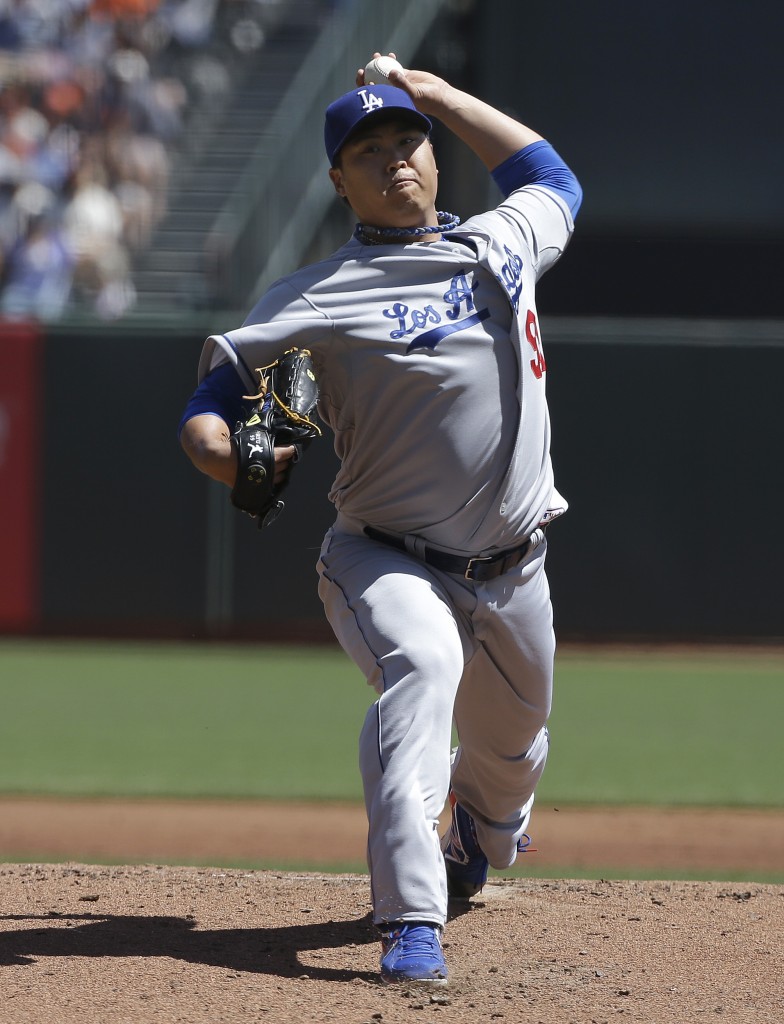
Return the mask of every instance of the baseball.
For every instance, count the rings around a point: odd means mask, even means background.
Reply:
[[[392,84],[389,80],[388,75],[391,70],[403,70],[402,66],[396,59],[386,56],[381,56],[371,60],[365,67],[365,76],[364,80],[366,85],[373,84],[380,84],[387,85]]]

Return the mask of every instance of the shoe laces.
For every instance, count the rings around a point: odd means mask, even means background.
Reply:
[[[450,802],[452,806],[452,818],[449,831],[448,841],[444,848],[445,855],[451,860],[464,866],[476,859],[484,859],[484,855],[478,843],[473,818],[459,804],[452,793],[450,793]]]
[[[401,925],[384,934],[383,943],[385,953],[401,940],[405,940],[401,955],[410,956],[426,955],[440,950],[439,931],[438,926],[434,925],[410,923]]]
[[[445,855],[451,860],[466,867],[471,861],[486,858],[479,845],[473,818],[461,807],[462,826],[459,820],[456,806],[453,810],[453,818],[450,827],[449,837],[444,849]],[[524,832],[518,840],[516,850],[518,854],[538,852],[531,846],[531,836]]]

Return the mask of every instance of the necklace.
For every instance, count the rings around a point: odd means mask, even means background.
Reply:
[[[354,237],[365,245],[379,245],[393,243],[397,240],[409,237],[452,231],[461,223],[460,218],[453,214],[439,210],[437,214],[438,222],[437,226],[430,226],[411,228],[394,228],[377,227],[360,223],[356,224],[354,232]]]

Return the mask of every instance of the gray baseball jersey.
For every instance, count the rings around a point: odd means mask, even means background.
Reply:
[[[428,244],[366,246],[353,239],[325,261],[300,270],[276,283],[255,307],[242,328],[207,339],[199,366],[200,378],[227,360],[233,362],[250,390],[257,383],[249,371],[268,364],[292,344],[312,350],[321,392],[319,414],[332,429],[341,467],[330,496],[337,509],[351,519],[401,533],[415,533],[449,550],[470,553],[502,549],[529,535],[549,511],[565,507],[554,487],[549,453],[550,429],[545,395],[544,362],[534,299],[534,283],[562,254],[574,225],[565,202],[546,189],[530,185],[512,194],[498,209],[470,219],[453,235]]]

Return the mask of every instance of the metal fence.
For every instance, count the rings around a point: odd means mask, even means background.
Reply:
[[[246,168],[238,188],[228,200],[216,222],[207,245],[210,250],[225,254],[218,288],[226,306],[248,307],[272,282],[301,263],[336,196],[327,177],[323,144],[324,107],[333,99],[353,87],[356,67],[376,49],[413,55],[448,4],[445,0],[407,0],[393,4],[343,3],[326,22],[310,54],[292,82],[262,134],[256,152]]]

